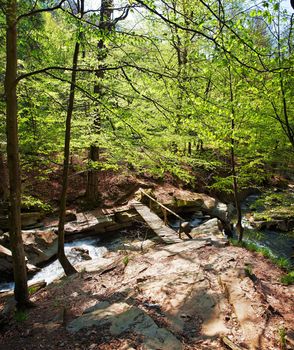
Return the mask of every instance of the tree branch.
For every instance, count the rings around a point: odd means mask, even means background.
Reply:
[[[42,9],[33,10],[27,13],[21,15],[17,17],[17,22],[23,18],[29,17],[43,12],[50,12],[59,9],[61,9],[63,4],[66,0],[61,0],[57,5],[50,8],[50,7]],[[36,6],[36,2],[34,6],[35,8]]]

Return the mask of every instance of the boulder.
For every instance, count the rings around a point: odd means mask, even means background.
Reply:
[[[12,252],[4,246],[0,245],[0,273],[1,279],[11,279],[13,276],[13,265]],[[32,264],[27,263],[27,270],[29,274],[33,274],[41,270]]]
[[[22,228],[26,228],[29,227],[33,228],[35,226],[42,226],[41,220],[42,220],[44,216],[42,213],[38,212],[30,212],[26,213],[21,213],[21,222]],[[9,222],[8,215],[4,215],[6,216],[0,216],[0,228],[5,231],[9,229]]]
[[[287,219],[275,219],[261,220],[257,220],[253,217],[255,216],[251,216],[250,215],[249,220],[250,225],[258,230],[263,230],[267,229],[270,230],[274,230],[284,232],[288,232],[294,229],[294,219],[291,218]]]
[[[83,233],[103,233],[105,232],[105,228],[114,224],[113,216],[109,215],[98,217],[95,216],[90,213],[80,213],[78,214],[77,215],[77,220],[73,222],[67,223],[65,226],[65,234],[67,235],[71,235]]]
[[[57,254],[57,248],[58,243],[57,241],[58,235],[52,230],[43,231],[37,230],[31,230],[29,231],[23,231],[22,236],[24,244],[25,253],[30,263],[34,265],[38,265],[43,263],[47,261],[53,257]]]
[[[65,233],[68,240],[78,239],[78,238],[96,235],[97,234],[103,235],[109,232],[117,231],[131,226],[134,222],[134,218],[139,216],[133,212],[115,213],[115,214],[100,216],[96,216],[89,212],[90,213],[77,213],[77,221],[70,222],[65,225]]]
[[[154,198],[164,205],[177,212],[195,212],[200,211],[212,217],[217,218],[222,221],[225,226],[228,226],[231,220],[231,217],[233,213],[234,207],[221,202],[214,198],[207,195],[193,192],[186,190],[175,189],[172,193],[167,193],[169,192],[162,193],[162,190],[157,191],[155,190],[153,194]],[[154,211],[159,213],[161,209],[157,207],[154,202]]]
[[[10,250],[1,245],[0,246],[0,272],[1,278],[5,278],[4,279],[11,276],[13,272],[13,265],[12,254]]]
[[[45,215],[39,212],[29,212],[27,213],[21,213],[21,222],[22,228],[29,227],[36,225],[40,226],[39,225],[44,216]]]
[[[75,258],[79,260],[80,261],[86,260],[90,260],[92,259],[89,254],[89,250],[85,249],[81,247],[75,247],[71,248],[71,253],[75,255]]]
[[[221,221],[216,218],[214,218],[207,221],[201,225],[193,229],[190,234],[193,238],[203,238],[205,237],[210,238],[211,242],[214,246],[221,247],[227,246],[229,243],[228,239],[224,236],[222,232],[223,228],[223,225]]]
[[[77,220],[77,216],[75,211],[73,210],[66,210],[65,217],[65,222],[70,222],[75,221]]]
[[[191,233],[190,233],[193,238],[195,238],[199,237],[200,234],[207,235],[222,235],[221,227],[221,223],[216,217],[205,222],[204,223],[197,227],[192,229]]]

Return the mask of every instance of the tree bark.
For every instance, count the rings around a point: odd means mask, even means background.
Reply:
[[[15,286],[14,293],[18,308],[25,308],[32,305],[30,304],[27,283],[27,275],[25,257],[21,231],[21,184],[18,137],[17,104],[16,82],[17,74],[17,23],[16,19],[17,7],[17,0],[8,0],[6,8],[6,62],[5,85],[6,109],[7,156],[9,180],[9,194],[10,206],[9,217],[10,227],[9,231],[11,248],[13,260],[14,278]]]
[[[8,179],[7,168],[5,163],[4,154],[3,154],[0,149],[0,171],[1,185],[2,198],[5,203],[9,198],[9,192]]]
[[[71,123],[74,105],[75,95],[75,90],[77,70],[79,52],[80,50],[80,35],[75,45],[72,68],[73,67],[72,71],[70,89],[69,99],[67,111],[65,136],[64,151],[63,171],[62,180],[62,189],[60,201],[59,226],[58,224],[58,257],[59,261],[63,268],[66,275],[71,275],[77,272],[76,270],[69,261],[65,254],[64,246],[65,236],[64,228],[65,224],[66,204],[67,198],[68,180],[68,176],[70,160],[70,151],[71,129]],[[83,17],[84,11],[84,0],[81,0],[81,18]]]
[[[100,158],[100,152],[99,145],[96,143],[90,146],[89,154],[90,168],[88,172],[87,186],[86,191],[86,201],[92,206],[96,205],[101,201],[101,196],[99,190],[99,170],[94,168],[91,163],[99,162]],[[99,29],[103,32],[110,32],[113,28],[113,21],[112,23],[111,18],[113,11],[113,0],[101,0],[101,6],[99,24]],[[103,39],[100,39],[97,46],[98,52],[97,58],[101,63],[107,56],[106,48]],[[94,131],[98,136],[101,132],[101,118],[99,109],[97,106],[96,110],[96,114],[94,120]],[[94,92],[98,100],[104,95],[101,86],[98,80],[94,87]],[[96,73],[96,77],[101,81],[104,77],[105,73],[102,69],[101,71]],[[100,67],[103,67],[103,64],[100,64]]]
[[[229,67],[229,76],[230,82],[229,80],[230,91],[231,113],[232,114],[231,125],[231,168],[233,180],[233,190],[235,205],[237,213],[237,222],[236,227],[238,234],[238,241],[241,242],[243,238],[243,235],[244,229],[242,225],[242,215],[241,204],[239,199],[238,188],[238,184],[236,168],[235,149],[235,138],[234,134],[235,130],[235,109],[233,104],[234,102],[234,96],[232,82],[232,76],[230,66]]]

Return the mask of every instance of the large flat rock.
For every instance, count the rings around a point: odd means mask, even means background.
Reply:
[[[72,333],[77,332],[82,329],[95,326],[100,327],[106,324],[110,324],[110,334],[117,336],[125,332],[130,331],[137,335],[142,337],[144,349],[181,350],[182,346],[181,342],[170,332],[167,329],[158,327],[151,317],[149,316],[142,310],[137,307],[124,303],[115,303],[111,304],[107,302],[102,302],[85,311],[84,315],[74,320],[67,326],[67,330]]]

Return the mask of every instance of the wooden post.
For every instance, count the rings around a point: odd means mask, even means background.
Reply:
[[[162,208],[164,220],[164,224],[167,225],[168,222],[167,217],[167,211],[163,208]]]

